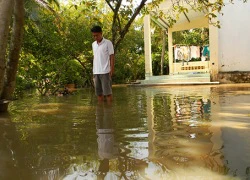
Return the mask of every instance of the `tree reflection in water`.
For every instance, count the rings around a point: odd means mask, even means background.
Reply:
[[[20,143],[14,123],[12,122],[8,113],[1,113],[0,116],[0,179],[30,179],[30,174],[26,168],[25,170],[24,159],[24,152],[20,146]]]

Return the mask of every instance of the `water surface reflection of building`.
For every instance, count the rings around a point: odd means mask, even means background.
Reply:
[[[213,129],[216,129],[220,135],[219,142],[217,139],[218,144],[218,148],[220,147],[224,157],[224,162],[228,169],[228,173],[234,176],[239,177],[242,179],[250,179],[250,139],[249,141],[250,133],[250,94],[249,87],[245,86],[237,85],[237,87],[230,87],[214,89],[215,96],[217,99],[213,106]]]
[[[176,170],[185,168],[200,167],[221,173],[227,169],[223,162],[223,156],[219,149],[214,149],[214,143],[211,139],[218,135],[211,130],[211,111],[212,109],[210,97],[210,87],[204,88],[195,88],[191,90],[188,88],[171,88],[167,89],[163,88],[148,88],[145,90],[147,94],[147,111],[149,135],[148,137],[149,141],[149,160],[159,162],[164,165],[167,169],[175,171]]]

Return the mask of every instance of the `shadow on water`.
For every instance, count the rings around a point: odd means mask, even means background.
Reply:
[[[174,87],[168,88],[164,87],[132,88],[118,87],[114,88],[114,100],[112,104],[102,103],[97,103],[93,92],[85,89],[72,96],[60,97],[49,97],[39,98],[34,96],[10,103],[10,114],[1,116],[0,126],[1,144],[0,179],[35,179],[63,179],[67,180],[76,179],[215,179],[245,179],[250,178],[250,143],[249,139],[250,135],[250,97],[249,88],[245,87],[240,88],[231,88],[215,86],[198,86],[194,87]]]

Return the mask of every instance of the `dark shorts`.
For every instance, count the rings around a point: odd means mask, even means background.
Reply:
[[[94,78],[95,89],[96,95],[100,96],[98,95],[111,95],[112,93],[112,81],[109,73],[107,74],[96,74],[95,73]]]

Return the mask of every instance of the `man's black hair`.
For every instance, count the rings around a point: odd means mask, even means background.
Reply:
[[[102,28],[99,26],[93,26],[91,30],[91,32],[97,33],[98,32],[102,32]]]

